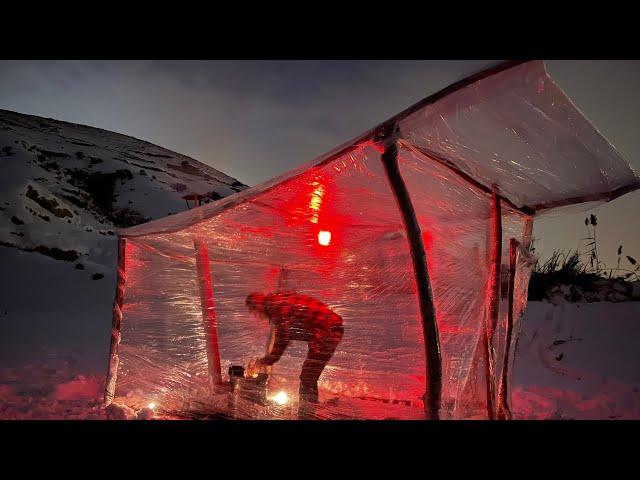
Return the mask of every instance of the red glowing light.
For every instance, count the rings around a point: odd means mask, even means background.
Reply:
[[[331,232],[322,230],[318,232],[318,243],[323,246],[327,246],[330,244],[331,240]]]
[[[324,194],[325,190],[323,185],[317,182],[313,182],[311,185],[315,187],[310,199],[309,208],[312,213],[311,219],[311,223],[318,223],[318,217]]]

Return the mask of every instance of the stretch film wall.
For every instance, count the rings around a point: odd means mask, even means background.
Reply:
[[[640,185],[635,173],[547,75],[542,62],[528,62],[490,73],[429,98],[374,129],[291,172],[240,193],[182,213],[121,231],[126,244],[126,278],[122,308],[121,340],[114,352],[121,363],[109,373],[116,380],[115,401],[139,409],[152,402],[160,413],[175,417],[228,416],[235,418],[297,418],[299,373],[307,352],[305,343],[293,342],[271,370],[267,395],[281,400],[266,406],[233,401],[223,387],[228,381],[227,369],[264,355],[269,331],[268,321],[252,316],[244,305],[248,293],[293,290],[319,299],[344,319],[344,336],[319,380],[320,403],[310,412],[312,418],[343,419],[425,418],[424,394],[433,378],[427,378],[422,321],[410,246],[401,212],[380,159],[384,146],[396,141],[400,174],[408,192],[422,236],[439,334],[442,381],[440,418],[493,418],[500,392],[509,373],[532,263],[528,253],[533,216],[559,206],[609,200]],[[220,388],[211,389],[212,355],[220,358]],[[491,314],[497,310],[495,331],[487,332]],[[501,208],[498,224],[493,194]],[[517,256],[510,255],[511,245],[517,245]]]
[[[194,238],[204,238],[209,253],[223,380],[230,365],[243,365],[264,353],[269,330],[266,321],[252,316],[245,307],[245,296],[254,291],[268,293],[283,289],[298,291],[323,301],[344,319],[345,336],[319,381],[321,402],[313,414],[318,418],[424,418],[425,356],[414,274],[402,219],[382,167],[378,148],[365,146],[262,195],[255,203],[242,205],[179,232],[128,239],[128,270],[116,402],[135,402],[137,408],[151,402],[173,413],[188,415],[190,410],[229,412],[225,395],[212,395],[207,388],[207,361],[199,289],[200,283],[195,262]],[[484,318],[488,277],[487,251],[490,199],[440,165],[403,148],[398,157],[422,229],[440,333],[443,364],[442,418],[481,418],[487,414],[481,387],[476,395],[464,391],[469,378],[483,377],[473,362]],[[285,391],[292,407],[269,411],[249,403],[234,414],[246,418],[294,418],[300,368],[306,354],[306,344],[294,342],[273,368],[268,390],[273,394]],[[321,245],[318,240],[319,231],[331,232],[330,245]]]

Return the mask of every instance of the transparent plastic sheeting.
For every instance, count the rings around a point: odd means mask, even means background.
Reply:
[[[116,381],[113,401],[138,410],[152,403],[159,414],[175,418],[324,419],[425,419],[424,395],[428,385],[422,324],[411,254],[402,216],[382,164],[382,146],[365,135],[290,173],[220,201],[119,232],[125,243],[121,283],[124,287],[119,343],[113,353],[120,360],[108,375]],[[409,192],[422,233],[439,332],[442,363],[441,419],[488,418],[487,381],[498,383],[512,359],[532,264],[526,248],[530,241],[532,217],[509,205],[535,205],[572,199],[588,192],[601,192],[604,200],[611,191],[638,181],[630,169],[545,74],[540,62],[529,62],[475,82],[400,120],[397,142],[400,173]],[[298,398],[301,366],[307,354],[307,344],[294,341],[270,370],[262,402],[230,388],[229,368],[265,355],[270,324],[250,313],[244,302],[250,292],[270,293],[291,289],[322,301],[344,320],[344,336],[319,379],[319,403],[307,405]],[[483,185],[495,185],[509,202],[501,201],[502,251],[498,297],[499,313],[493,344],[496,360],[492,378],[488,380],[484,336],[491,296],[492,198],[485,190],[459,174],[463,172]],[[201,293],[210,288],[222,376],[222,383],[212,388],[205,325]],[[510,267],[515,267],[513,305],[514,334],[507,343]],[[206,279],[196,261],[198,241],[208,253],[210,271]],[[519,244],[516,265],[509,256],[512,238]]]
[[[475,179],[488,186],[498,183],[502,194],[519,206],[528,206],[537,210],[565,202],[574,203],[601,196],[605,199],[610,192],[638,185],[638,179],[613,147],[577,109],[545,72],[543,62],[529,62],[492,76],[448,95],[437,102],[415,112],[400,122],[401,135],[416,146],[444,158]]]

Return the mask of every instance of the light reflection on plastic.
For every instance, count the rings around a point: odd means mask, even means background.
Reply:
[[[318,215],[322,201],[324,193],[324,187],[316,181],[312,185],[316,186],[311,196],[311,199],[309,204],[309,208],[312,212],[311,223],[318,223]]]
[[[281,391],[271,398],[273,401],[280,405],[283,405],[287,403],[288,399],[288,396],[285,391]]]

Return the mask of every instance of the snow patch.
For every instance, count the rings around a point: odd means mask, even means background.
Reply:
[[[97,377],[86,377],[83,375],[78,375],[76,378],[69,382],[58,384],[55,391],[55,398],[58,400],[93,400],[100,397],[104,388],[104,381]]]

